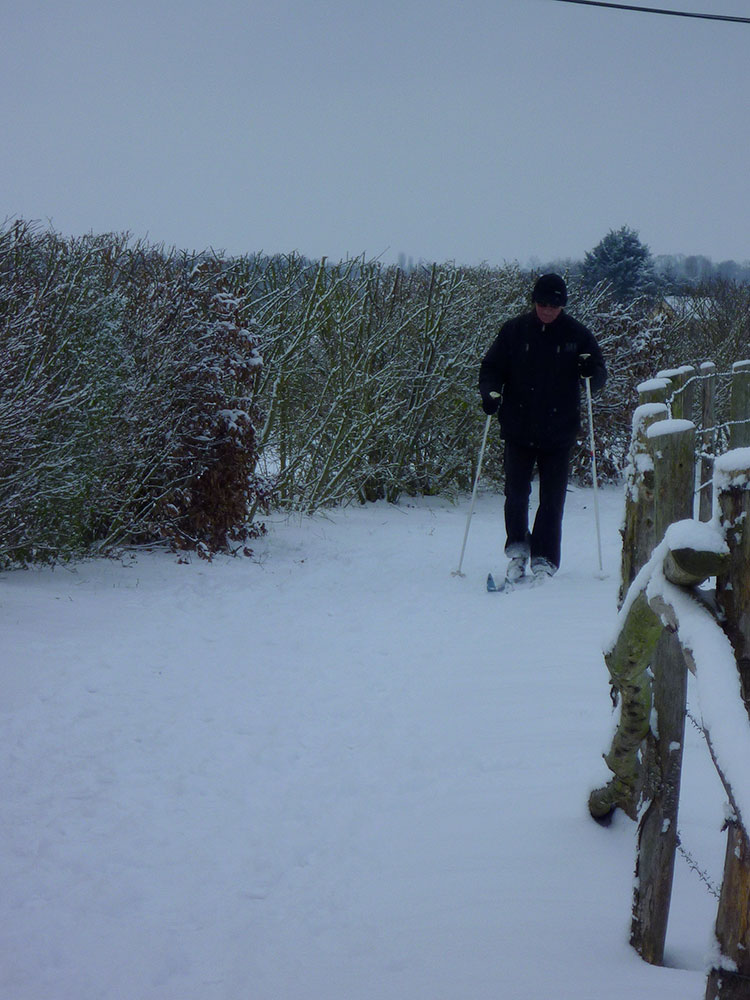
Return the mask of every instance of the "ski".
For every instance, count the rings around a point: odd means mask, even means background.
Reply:
[[[487,578],[486,588],[489,593],[509,593],[519,589],[527,589],[540,586],[546,578],[546,574],[528,574],[521,577],[515,581],[511,581],[506,578],[498,585],[490,571]]]

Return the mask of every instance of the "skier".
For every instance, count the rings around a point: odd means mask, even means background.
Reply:
[[[589,378],[592,392],[600,390],[607,380],[606,368],[599,345],[589,329],[563,311],[567,301],[567,286],[559,274],[544,274],[536,281],[532,295],[533,309],[504,323],[481,363],[478,385],[485,414],[497,412],[504,441],[506,555],[509,559],[505,582],[512,586],[524,577],[529,560],[534,582],[555,574],[560,564],[563,509],[568,479],[570,451],[580,429],[580,378]],[[534,466],[539,473],[539,503],[532,530],[529,534],[529,500]]]

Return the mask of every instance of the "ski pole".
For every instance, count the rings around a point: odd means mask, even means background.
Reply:
[[[599,573],[603,572],[602,560],[601,539],[598,496],[598,483],[596,459],[593,417],[592,397],[590,385],[590,377],[585,378],[590,437],[590,447],[592,470],[594,505],[597,542]],[[586,354],[580,356],[585,359],[591,355]]]
[[[474,481],[470,507],[467,518],[459,562],[457,570],[453,571],[452,575],[463,577],[462,566],[471,520],[473,514],[485,448],[492,415],[488,413],[485,425],[479,455],[476,474]],[[495,399],[499,398],[500,393],[492,392],[490,394],[491,398]]]

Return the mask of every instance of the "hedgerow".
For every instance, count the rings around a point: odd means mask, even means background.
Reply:
[[[116,234],[70,239],[19,221],[0,229],[0,565],[62,560],[160,542],[210,558],[216,552],[249,551],[247,543],[263,531],[262,516],[270,509],[310,512],[329,505],[439,493],[450,496],[471,488],[483,424],[476,385],[479,362],[504,319],[528,307],[531,278],[516,265],[466,268],[448,264],[405,271],[360,258],[336,263],[308,261],[298,255],[226,257],[215,253],[185,254]],[[646,303],[618,304],[601,288],[571,288],[570,309],[599,336],[610,370],[610,381],[597,401],[597,447],[602,478],[616,479],[626,455],[635,385],[660,365],[670,334],[665,317],[653,315]],[[502,485],[501,441],[492,434],[484,467],[487,484]],[[588,474],[588,446],[583,436],[572,463],[576,477]]]
[[[262,486],[252,481],[256,455],[253,386],[261,366],[258,336],[242,319],[247,296],[231,277],[232,265],[214,256],[188,257],[110,235],[69,240],[18,222],[0,233],[0,560],[7,566],[72,558],[160,540],[207,555],[234,544],[238,547],[261,528],[246,524],[244,513],[250,500],[264,499]]]

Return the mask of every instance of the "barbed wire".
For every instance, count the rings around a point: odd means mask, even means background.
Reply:
[[[717,886],[715,880],[710,876],[706,870],[699,865],[692,854],[684,846],[682,840],[682,831],[678,828],[677,835],[677,849],[687,864],[690,870],[694,872],[704,884],[712,896],[718,899],[720,896],[720,890]],[[687,707],[685,710],[685,717],[698,732],[705,738],[705,728],[701,720],[697,719]]]
[[[721,895],[720,889],[707,870],[698,863],[692,853],[684,846],[682,832],[678,827],[676,841],[676,848],[690,870],[694,872],[710,894],[718,900]],[[736,368],[729,372],[717,372],[713,371],[693,375],[671,393],[665,400],[670,416],[672,411],[671,405],[676,396],[684,392],[691,383],[705,381],[711,378],[733,377],[736,373]],[[726,434],[732,426],[750,424],[750,417],[726,421],[707,428],[696,427],[703,437],[704,445],[709,435],[714,435],[714,443],[718,441],[720,434]],[[686,708],[685,717],[702,736],[706,738],[706,731],[703,723]],[[717,457],[715,453],[702,450],[697,452],[696,458],[701,459],[713,460]],[[713,477],[706,482],[696,486],[695,495],[713,485]],[[661,378],[669,381],[671,376],[664,373]],[[676,374],[679,370],[675,369],[672,373]],[[657,375],[653,381],[661,376]]]
[[[732,379],[736,374],[736,369],[724,372],[711,371],[705,374],[696,374],[691,376],[681,385],[675,388],[671,394],[665,397],[664,401],[671,413],[673,401],[693,383],[705,381],[709,379],[724,378]],[[696,430],[703,435],[716,434],[728,431],[730,427],[746,424],[750,424],[750,418],[741,418],[743,419],[728,420],[707,428],[696,424]],[[655,381],[661,378],[666,381],[670,381],[672,376],[665,374],[661,376],[657,374],[651,381]],[[715,454],[705,453],[700,457],[715,458]],[[668,370],[676,373],[680,369]],[[750,369],[739,369],[746,371],[750,374]]]
[[[670,400],[685,390],[691,383],[695,382],[706,381],[713,378],[727,378],[731,379],[737,372],[733,370],[718,372],[713,370],[704,374],[696,374],[689,377],[682,385],[678,386],[668,399]],[[671,381],[671,375],[657,375],[651,381],[661,378],[666,381]],[[670,370],[666,369],[665,371],[679,372],[679,369]]]
[[[700,867],[693,856],[683,845],[681,831],[678,830],[677,839],[677,850],[686,862],[690,870],[693,871],[704,884],[711,895],[718,899],[720,898],[720,890],[706,870]]]
[[[730,427],[750,423],[750,418],[741,418],[743,419],[729,420],[708,428],[699,427],[695,428],[700,431],[701,434],[717,433]],[[708,456],[712,458],[716,456]]]
[[[701,735],[705,736],[705,730],[702,722],[696,719],[689,709],[686,709],[685,714],[687,719]]]

